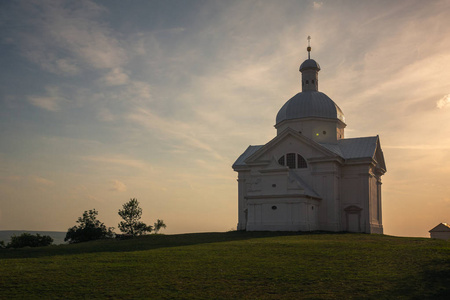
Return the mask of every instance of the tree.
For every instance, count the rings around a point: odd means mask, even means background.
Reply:
[[[163,220],[157,219],[157,222],[154,223],[154,230],[155,234],[157,234],[161,228],[166,228],[166,225]]]
[[[39,234],[33,235],[29,233],[24,233],[18,236],[14,235],[11,237],[11,241],[5,246],[8,248],[13,248],[32,247],[50,246],[53,242],[53,238],[49,236],[44,235],[42,236]]]
[[[64,240],[70,243],[77,243],[106,238],[110,238],[114,236],[113,229],[115,228],[111,227],[107,228],[104,224],[97,219],[98,212],[94,208],[93,210],[85,211],[81,217],[76,221],[79,225],[68,229],[68,231]]]
[[[123,233],[128,234],[135,236],[144,234],[153,230],[152,226],[148,226],[144,223],[140,221],[142,213],[142,208],[139,207],[139,203],[136,198],[132,198],[127,203],[123,204],[123,209],[119,209],[118,214],[123,220],[118,225],[119,228]]]

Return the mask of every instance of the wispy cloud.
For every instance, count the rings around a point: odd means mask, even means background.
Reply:
[[[123,166],[136,168],[141,169],[151,169],[151,166],[150,166],[145,162],[139,160],[133,159],[131,159],[122,155],[106,155],[102,156],[85,156],[81,158],[84,160],[98,163],[105,164],[119,165]]]
[[[31,61],[39,65],[45,70],[59,74],[68,75],[74,75],[79,74],[82,68],[112,69],[122,65],[126,61],[127,56],[119,41],[114,36],[112,32],[101,20],[101,15],[106,12],[105,8],[91,1],[79,1],[70,5],[66,2],[60,1],[29,1],[17,6],[22,16],[21,20],[29,25],[32,30],[21,31],[12,38],[5,37],[5,40],[18,46],[22,54]],[[39,15],[39,18],[32,17]]]
[[[127,190],[127,186],[122,182],[118,180],[112,180],[111,183],[111,187],[110,189],[111,191],[124,192]]]
[[[61,96],[61,94],[58,87],[46,87],[46,96],[29,96],[28,98],[29,102],[33,105],[49,111],[53,111],[54,112],[60,110],[61,104],[68,101],[68,100]]]
[[[55,185],[55,182],[51,180],[41,177],[38,176],[34,176],[33,179],[34,182],[41,186],[46,187],[51,187]]]
[[[437,101],[436,105],[438,109],[446,108],[450,107],[450,94],[448,94],[446,95]]]
[[[122,68],[113,68],[103,77],[101,79],[106,85],[111,86],[123,85],[127,83],[128,83],[129,79],[128,73],[127,75]]]
[[[314,9],[319,9],[323,6],[323,2],[319,1],[314,1],[313,4]]]

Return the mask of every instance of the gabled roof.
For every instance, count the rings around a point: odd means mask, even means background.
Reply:
[[[282,139],[288,135],[293,136],[307,143],[311,146],[314,147],[323,154],[328,157],[338,157],[345,160],[360,159],[366,159],[375,160],[380,168],[385,172],[386,168],[383,153],[380,146],[379,136],[342,139],[338,140],[336,144],[322,143],[318,143],[310,139],[290,128],[287,128],[273,139],[265,145],[253,146],[249,146],[245,152],[239,157],[233,165],[233,168],[241,166],[246,166],[246,160],[248,159],[252,160],[261,155],[266,151],[277,144]]]
[[[240,166],[246,166],[245,161],[247,158],[253,154],[262,147],[263,147],[263,145],[259,145],[253,146],[250,145],[239,157],[235,162],[232,167],[233,169]]]
[[[450,225],[446,223],[441,223],[439,224],[435,227],[428,232],[450,232]]]

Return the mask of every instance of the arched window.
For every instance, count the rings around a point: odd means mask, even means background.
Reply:
[[[278,161],[279,165],[287,166],[291,169],[302,168],[307,168],[307,163],[305,159],[300,155],[295,153],[287,153],[287,154],[280,157]]]
[[[301,155],[297,154],[297,168],[307,168],[307,163],[306,161]]]

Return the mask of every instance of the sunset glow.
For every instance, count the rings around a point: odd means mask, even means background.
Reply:
[[[307,37],[311,36],[311,57],[321,65],[319,89],[333,99],[346,115],[346,138],[379,135],[387,167],[383,180],[383,232],[389,235],[429,237],[428,231],[441,222],[450,222],[450,76],[449,1],[120,1],[1,1],[0,6],[1,49],[0,114],[0,230],[45,230],[66,231],[84,211],[95,208],[99,213],[98,218],[108,226],[117,227],[120,218],[116,212],[131,198],[137,198],[143,210],[142,220],[150,224],[160,218],[168,225],[164,233],[225,231],[237,228],[237,174],[230,168],[236,158],[250,145],[262,145],[276,136],[275,117],[281,106],[301,89],[299,66],[307,57]]]

